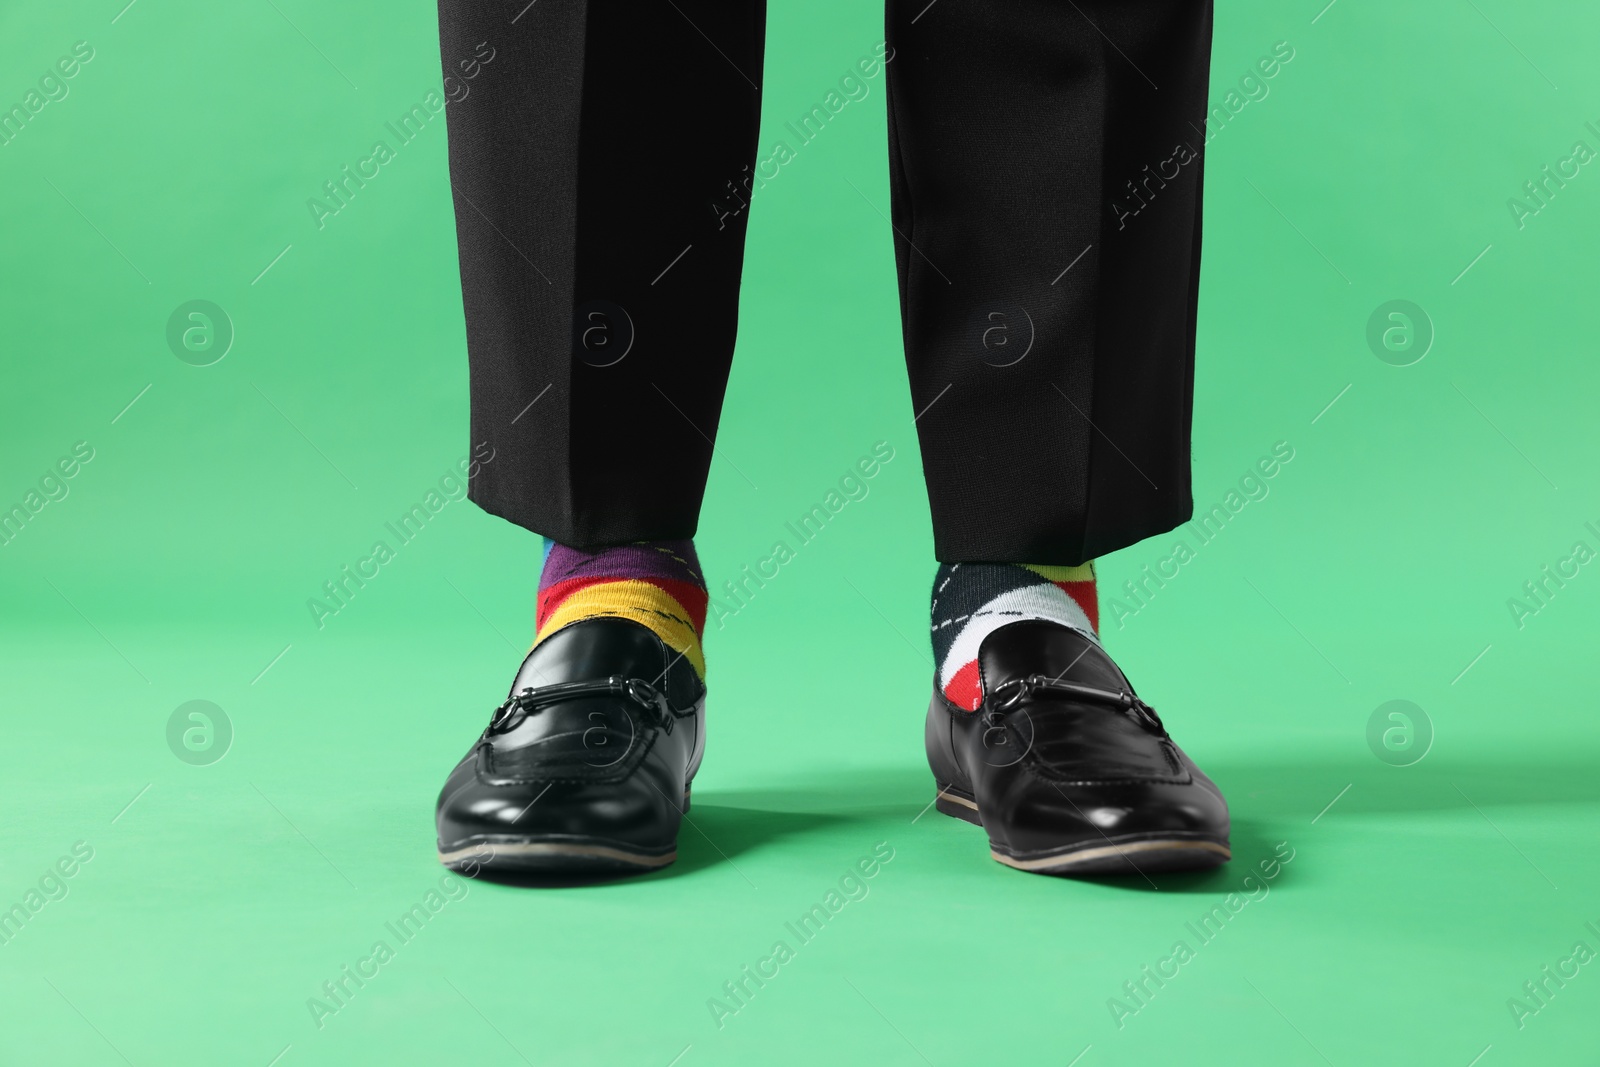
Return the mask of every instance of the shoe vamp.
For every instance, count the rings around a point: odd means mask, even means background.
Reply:
[[[624,772],[637,764],[652,745],[658,731],[639,722],[636,716],[611,701],[579,701],[531,715],[514,729],[491,738],[484,755],[483,772],[491,778],[525,778],[546,775],[591,779]]]
[[[1020,708],[1009,717],[1010,732],[1017,737],[1030,768],[1049,777],[1074,781],[1158,780],[1188,782],[1190,778],[1170,741],[1143,728],[1122,712],[1098,707],[1041,703]]]

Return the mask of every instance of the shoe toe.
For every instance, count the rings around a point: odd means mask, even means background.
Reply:
[[[1161,783],[1113,786],[1065,784],[1034,778],[1019,781],[1007,804],[1002,805],[1003,824],[1011,837],[1039,842],[1056,839],[1113,837],[1167,833],[1227,835],[1227,810],[1216,796],[1192,784],[1180,785]]]
[[[472,843],[564,838],[614,842],[648,848],[671,846],[681,815],[682,797],[673,797],[667,777],[647,762],[620,781],[595,781],[573,776],[578,769],[552,764],[516,781],[487,780],[468,762],[465,774],[453,775],[439,801],[437,820],[442,852]]]

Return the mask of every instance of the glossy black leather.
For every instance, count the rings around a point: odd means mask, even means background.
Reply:
[[[441,860],[458,869],[577,871],[658,867],[671,861],[690,783],[700,763],[704,746],[704,688],[690,664],[647,628],[625,619],[597,618],[570,624],[537,645],[526,657],[505,704],[447,780],[438,801],[436,817]],[[510,699],[530,689],[547,697],[527,709]],[[659,695],[656,706],[621,691],[629,688]],[[613,686],[575,687],[561,683],[607,681]]]
[[[984,640],[979,655],[983,703],[977,711],[964,711],[945,700],[937,685],[926,722],[926,753],[940,789],[939,810],[976,822],[987,830],[996,860],[1047,873],[1089,873],[1212,866],[1228,859],[1229,814],[1221,793],[1170,738],[1157,716],[1134,695],[1133,687],[1100,645],[1079,632],[1050,622],[1029,619],[1000,627]]]

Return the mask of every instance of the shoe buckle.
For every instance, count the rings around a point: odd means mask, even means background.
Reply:
[[[1153,708],[1128,690],[1112,690],[1035,674],[1009,681],[998,686],[990,693],[990,724],[994,726],[999,715],[1013,708],[1036,692],[1049,692],[1114,707],[1123,712],[1129,714],[1145,728],[1164,735],[1164,725]]]
[[[496,708],[489,725],[490,732],[501,732],[507,729],[517,712],[531,713],[543,706],[567,700],[604,694],[622,695],[637,705],[654,713],[655,723],[670,735],[676,716],[664,693],[647,681],[614,675],[603,679],[556,683],[540,687],[525,687]]]
[[[675,717],[664,693],[648,682],[635,678],[629,678],[620,680],[620,691],[636,703],[655,712],[658,723],[665,732],[670,735],[674,726]]]
[[[491,733],[500,732],[510,717],[512,709],[520,707],[518,699],[514,696],[509,698],[496,708],[492,715],[488,728]]]
[[[1028,697],[1034,689],[1037,676],[1029,676],[1024,678],[1011,680],[1000,685],[990,694],[991,701],[990,714],[996,714],[1004,712],[1016,706]]]
[[[1155,709],[1140,699],[1129,694],[1130,700],[1129,710],[1148,728],[1161,735],[1166,736],[1165,727]]]

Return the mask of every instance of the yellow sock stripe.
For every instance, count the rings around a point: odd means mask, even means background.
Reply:
[[[683,607],[660,587],[644,581],[623,579],[589,586],[566,597],[548,619],[536,637],[535,645],[566,625],[588,618],[600,616],[625,618],[647,626],[671,649],[684,654],[701,678],[705,677],[706,667],[700,639]]]
[[[1022,565],[1028,570],[1038,574],[1052,582],[1078,582],[1095,580],[1092,560],[1081,565],[1073,566],[1039,565],[1031,564]]]

